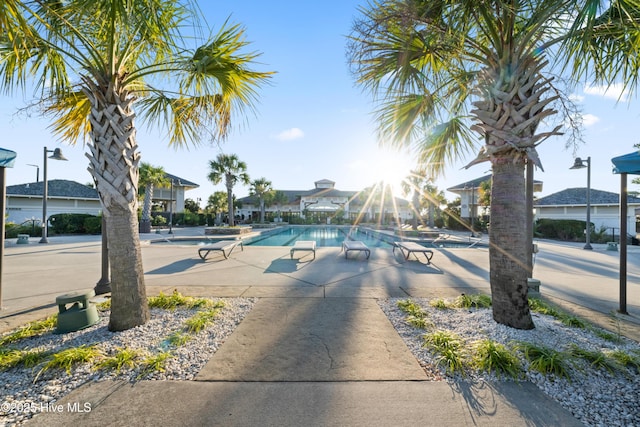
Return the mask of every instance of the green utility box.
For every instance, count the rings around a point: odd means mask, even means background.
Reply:
[[[88,300],[96,295],[92,289],[88,291],[79,291],[61,295],[56,298],[56,303],[59,309],[56,332],[57,334],[72,332],[94,325],[99,321],[99,317],[96,306]]]

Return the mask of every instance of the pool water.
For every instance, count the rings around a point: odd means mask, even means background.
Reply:
[[[302,240],[316,241],[317,247],[340,247],[343,241],[348,239],[361,241],[369,247],[377,247],[390,248],[391,244],[348,227],[343,228],[333,227],[293,227],[283,230],[277,233],[258,237],[245,243],[246,245],[257,246],[292,246],[295,241]]]

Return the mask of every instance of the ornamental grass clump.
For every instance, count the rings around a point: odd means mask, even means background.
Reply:
[[[163,351],[153,355],[151,355],[141,360],[140,364],[141,368],[138,378],[140,378],[148,374],[155,372],[164,372],[166,367],[167,361],[173,357],[170,352]]]
[[[405,319],[405,321],[414,327],[421,329],[426,329],[430,324],[427,318],[427,312],[415,302],[410,300],[400,300],[397,304],[400,309],[409,315]]]
[[[468,309],[473,307],[477,309],[482,308],[490,308],[492,304],[491,296],[484,294],[472,295],[462,294],[454,300],[453,306],[457,308],[463,308]]]
[[[18,366],[29,368],[37,365],[43,361],[49,354],[49,353],[43,350],[31,349],[24,350],[12,349],[0,349],[0,371],[5,371]]]
[[[65,349],[51,355],[47,363],[45,363],[36,376],[34,380],[35,383],[41,374],[51,369],[64,369],[68,375],[71,371],[71,368],[76,365],[82,363],[89,363],[100,357],[103,354],[96,343],[91,345],[82,345],[82,346]]]
[[[56,314],[45,318],[47,319],[31,322],[15,331],[0,338],[0,347],[28,338],[43,334],[52,331],[57,325],[57,314]]]
[[[450,308],[449,307],[444,299],[440,298],[432,300],[429,303],[431,306],[437,309],[442,309],[442,310],[446,309]]]
[[[570,378],[566,355],[563,353],[550,348],[525,342],[521,342],[517,344],[516,348],[522,352],[525,358],[529,363],[530,368],[543,374],[552,374],[558,377],[562,377],[570,380]]]
[[[160,292],[158,296],[148,298],[148,303],[150,308],[157,308],[173,310],[179,307],[191,309],[198,308],[220,308],[224,306],[224,302],[220,301],[215,301],[205,298],[197,298],[184,296],[175,289],[171,295],[167,295],[162,292]]]
[[[489,339],[483,339],[474,344],[473,365],[479,369],[490,373],[495,372],[502,373],[516,379],[522,375],[522,369],[519,361],[517,355],[502,344]]]
[[[211,310],[201,311],[197,313],[192,317],[185,321],[185,328],[186,332],[193,333],[197,333],[201,331],[214,322],[220,311],[219,309],[209,309]]]
[[[129,348],[117,348],[116,353],[111,356],[104,357],[96,366],[97,369],[114,370],[119,373],[124,368],[133,368],[138,360],[144,355],[142,351]]]
[[[435,352],[437,356],[437,366],[444,365],[447,372],[454,373],[463,373],[465,364],[462,341],[457,335],[451,332],[442,330],[439,330],[432,333],[425,334],[423,337],[423,345]]]
[[[599,369],[605,369],[610,373],[618,372],[622,370],[622,366],[613,358],[598,350],[587,350],[572,343],[569,350],[569,354],[575,357],[585,360],[593,367]]]

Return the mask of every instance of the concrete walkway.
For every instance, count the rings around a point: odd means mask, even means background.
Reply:
[[[451,384],[430,381],[375,302],[377,298],[455,296],[463,292],[489,292],[487,249],[438,249],[430,266],[393,257],[390,248],[374,249],[368,262],[362,257],[346,260],[338,248],[319,248],[315,261],[310,256],[292,260],[286,247],[246,247],[225,260],[222,256],[199,260],[196,246],[148,246],[142,249],[148,295],[177,290],[186,295],[224,297],[260,297],[259,302],[193,381],[140,382],[133,384],[118,382],[89,383],[66,396],[59,404],[91,403],[90,413],[41,414],[32,420],[32,425],[158,425],[198,425],[351,426],[428,425],[432,426],[499,425],[573,426],[581,423],[531,384]],[[74,290],[92,288],[100,277],[100,238],[73,239],[53,237],[48,245],[6,245],[4,266],[3,309],[0,313],[0,330],[7,330],[55,309],[52,303],[57,295]],[[617,310],[617,254],[595,245],[595,251],[583,251],[579,246],[538,242],[541,251],[537,258],[534,276],[542,281],[541,294],[596,323],[611,327],[611,312]],[[625,334],[640,341],[640,253],[629,251],[628,312],[620,321]]]

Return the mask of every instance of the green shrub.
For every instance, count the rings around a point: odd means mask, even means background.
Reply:
[[[92,217],[94,216],[87,218],[84,220],[84,227],[86,231],[87,232],[85,233],[97,235],[95,234],[101,234],[102,230],[101,231],[102,223],[102,218],[100,217]]]
[[[49,216],[49,222],[51,225],[50,230],[56,234],[86,234],[87,232],[84,224],[86,219],[91,217],[96,218],[95,216],[87,214],[74,214],[62,213]]]
[[[29,221],[20,225],[13,223],[6,224],[5,229],[5,238],[17,238],[18,234],[27,234],[31,237],[40,237],[42,234],[42,228],[39,222]]]
[[[163,226],[167,224],[168,222],[166,218],[164,216],[160,215],[155,215],[157,216],[152,216],[152,225],[155,226]]]
[[[568,241],[585,241],[585,235],[586,223],[585,221],[569,219],[553,219],[541,218],[536,221],[535,228],[535,232],[538,237],[563,240]],[[591,230],[593,230],[593,224],[591,224]]]

